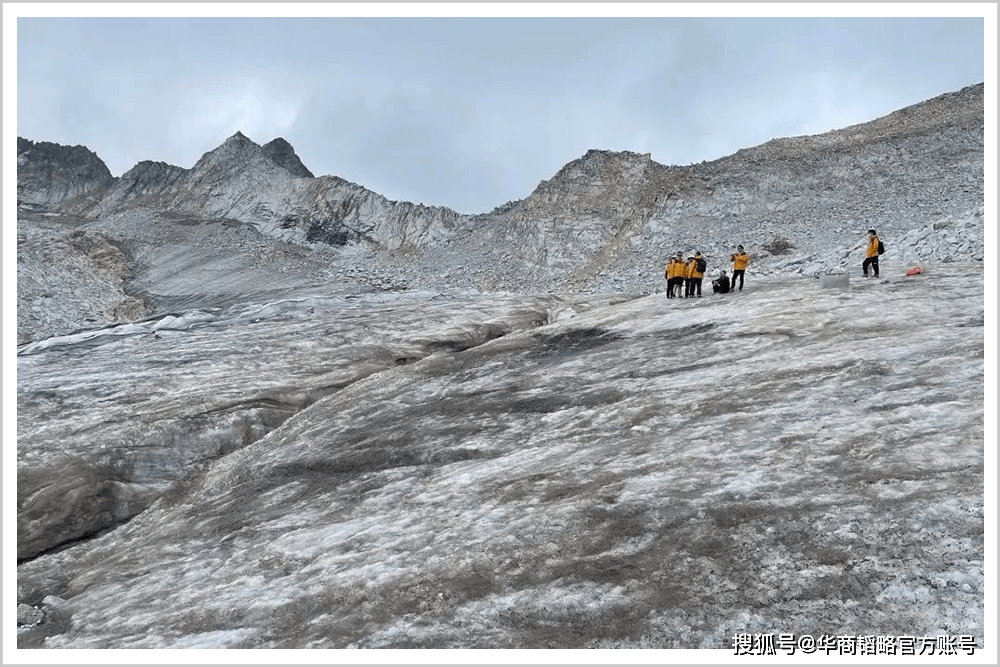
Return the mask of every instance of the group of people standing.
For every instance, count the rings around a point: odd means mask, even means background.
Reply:
[[[701,297],[701,285],[707,266],[706,261],[700,252],[696,252],[685,261],[682,253],[678,252],[668,263],[665,269],[664,276],[668,281],[667,298]]]
[[[677,252],[670,260],[665,268],[664,277],[668,280],[667,298],[681,298],[702,297],[702,281],[707,269],[707,262],[701,252],[696,252],[685,261],[681,252]],[[724,269],[718,278],[712,281],[713,290],[718,293],[725,293],[737,289],[735,280],[739,279],[739,290],[742,291],[744,282],[744,274],[750,258],[741,244],[734,253],[729,256],[733,266],[733,273],[731,282]]]
[[[677,252],[670,260],[666,267],[664,276],[668,281],[667,298],[702,297],[702,280],[707,270],[707,263],[701,252],[696,252],[685,261],[681,252]],[[713,291],[717,293],[726,293],[737,290],[742,291],[744,284],[744,274],[750,259],[742,245],[738,245],[735,253],[729,256],[732,267],[732,278],[728,277],[725,270],[721,271],[719,277],[712,281]],[[865,257],[862,267],[864,277],[868,277],[870,268],[874,277],[879,278],[879,257],[884,251],[884,247],[874,229],[869,229]]]

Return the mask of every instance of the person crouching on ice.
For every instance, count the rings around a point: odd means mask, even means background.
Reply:
[[[730,280],[725,271],[722,270],[719,277],[712,281],[713,289],[714,293],[728,293],[730,290]]]

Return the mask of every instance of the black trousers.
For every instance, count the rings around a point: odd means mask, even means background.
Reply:
[[[673,298],[679,296],[678,292],[678,286],[684,279],[675,277],[668,280],[667,298]]]
[[[879,270],[878,255],[866,258],[863,263],[863,273],[867,278],[869,265],[871,266],[874,272],[874,277],[879,277]]]
[[[737,276],[739,279],[739,290],[742,290],[743,286],[744,278],[744,270],[740,270],[734,269],[731,280],[731,289],[736,289],[736,282]]]
[[[689,296],[694,296],[696,291],[698,296],[701,296],[702,286],[702,278],[690,278],[689,281]]]

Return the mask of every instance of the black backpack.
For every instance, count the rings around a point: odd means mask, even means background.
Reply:
[[[705,258],[696,258],[697,271],[701,273],[705,272],[707,265]]]
[[[883,243],[880,239],[878,245],[878,254],[880,255],[884,253],[884,247]]]

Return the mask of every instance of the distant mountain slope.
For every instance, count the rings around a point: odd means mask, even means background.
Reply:
[[[978,84],[901,109],[876,120],[817,135],[776,139],[717,160],[686,166],[668,166],[656,162],[650,154],[595,149],[568,163],[524,198],[479,215],[464,215],[447,208],[395,201],[335,175],[313,176],[287,141],[279,137],[261,146],[238,131],[188,169],[145,160],[115,179],[97,155],[86,149],[18,139],[19,220],[66,219],[139,256],[149,256],[165,238],[186,238],[166,227],[211,221],[250,228],[267,240],[255,244],[228,236],[214,244],[181,246],[186,266],[215,265],[217,253],[245,253],[250,248],[286,244],[320,254],[315,264],[330,266],[322,275],[301,275],[294,284],[359,279],[380,290],[386,286],[435,289],[460,288],[530,292],[583,290],[649,292],[662,286],[662,267],[669,254],[701,251],[708,259],[710,275],[729,268],[727,257],[739,243],[751,252],[751,273],[809,274],[859,265],[864,230],[876,228],[890,249],[885,261],[982,260],[984,253],[984,85]],[[157,293],[142,265],[134,265],[129,276],[151,294]],[[121,285],[108,293],[97,320],[118,302]],[[219,280],[210,273],[201,282],[208,288]],[[35,339],[26,322],[22,341]],[[19,291],[19,299],[36,299],[36,293]],[[19,253],[19,262],[33,262],[32,255]]]
[[[601,270],[621,276],[634,268],[661,265],[666,253],[703,251],[715,260],[715,267],[729,268],[723,259],[740,243],[756,254],[757,266],[781,263],[766,248],[777,238],[831,266],[871,227],[897,239],[910,230],[947,217],[967,217],[983,205],[983,85],[977,85],[930,100],[867,123],[819,135],[777,139],[717,160],[684,167],[668,167],[655,162],[651,156],[627,152],[593,151],[568,164],[504,216],[517,237],[525,239],[521,253],[539,280],[577,272],[584,281]]]

